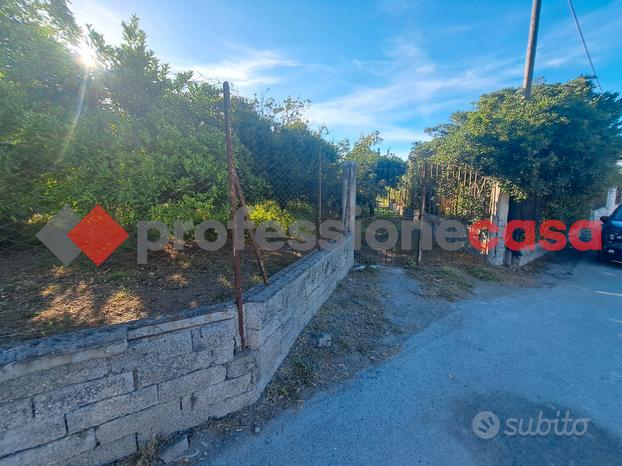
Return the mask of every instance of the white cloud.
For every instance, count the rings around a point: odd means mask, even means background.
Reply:
[[[370,85],[356,88],[345,94],[328,100],[314,103],[309,110],[308,117],[312,122],[336,129],[341,133],[359,134],[379,129],[387,144],[424,139],[429,137],[420,131],[408,129],[413,127],[413,122],[429,121],[433,124],[443,122],[435,119],[437,114],[468,108],[471,100],[475,100],[481,93],[492,91],[503,87],[520,85],[523,71],[524,57],[520,54],[507,58],[492,57],[476,60],[469,56],[461,63],[440,64],[432,60],[409,37],[409,41],[398,39],[394,41],[382,60],[363,61],[352,60],[359,72],[368,72]],[[536,63],[536,76],[540,76],[550,69],[568,67],[589,72],[588,63],[578,37],[575,26],[569,14],[567,21],[563,20],[541,36]],[[622,1],[618,0],[580,18],[598,72],[598,62],[609,57],[611,49],[619,44],[617,40],[622,23]],[[384,5],[388,9],[400,10],[406,6],[405,2],[388,0]],[[581,72],[576,70],[569,78]]]
[[[380,130],[387,145],[406,147],[411,141],[428,138],[420,129],[425,123],[434,124],[441,122],[446,113],[466,107],[482,93],[503,87],[520,85],[524,58],[522,54],[525,49],[499,51],[499,55],[474,59],[470,54],[461,61],[450,63],[433,61],[419,45],[411,30],[410,35],[395,39],[380,59],[362,60],[351,56],[339,87],[346,90],[341,95],[314,102],[306,114],[313,124],[325,124],[337,134],[354,136],[374,130]],[[313,68],[313,79],[330,86],[330,75],[338,77],[344,71],[323,63],[300,63],[275,50],[255,50],[225,40],[216,60],[208,62],[195,62],[191,57],[171,59],[173,71],[193,70],[199,78],[217,81],[229,80],[244,96],[281,82],[284,90],[294,85],[304,95],[305,83],[299,81],[310,76],[307,72]],[[589,72],[586,59],[569,13],[566,18],[541,32],[536,63],[536,76],[541,76],[548,70],[561,68]],[[622,26],[622,0],[616,0],[601,8],[579,16],[598,71],[598,63],[610,56],[612,50],[619,49],[619,31]],[[121,19],[94,0],[76,0],[72,8],[80,25],[91,23],[112,43],[119,43],[121,36]],[[380,0],[380,11],[402,15],[407,10],[420,7],[420,2],[409,0]],[[476,28],[474,24],[455,24],[444,27],[447,34],[459,33]],[[328,95],[333,89],[321,89],[321,95]],[[301,72],[289,73],[291,68],[297,68]],[[352,79],[354,69],[358,78]]]
[[[241,58],[236,56],[213,63],[193,64],[176,64],[171,67],[176,71],[187,70],[193,70],[198,78],[220,81],[229,81],[239,89],[249,90],[250,87],[254,89],[278,83],[281,79],[275,71],[280,69],[298,66],[297,62],[288,59],[274,51],[264,51],[246,50]]]
[[[400,127],[392,126],[387,126],[382,129],[381,134],[382,138],[388,141],[411,143],[415,141],[426,140],[430,139],[430,137],[427,133],[420,131],[412,130]]]
[[[403,142],[429,138],[424,132],[410,129],[399,122],[425,118],[444,110],[454,110],[468,103],[465,99],[466,94],[476,96],[480,93],[513,83],[519,82],[521,70],[514,61],[502,60],[498,61],[490,60],[478,66],[460,68],[455,66],[443,66],[430,60],[422,50],[410,44],[397,40],[386,53],[386,59],[372,62],[357,62],[362,69],[368,67],[378,83],[372,86],[358,88],[345,95],[327,101],[314,103],[308,111],[308,117],[313,123],[325,124],[330,128],[359,132],[367,132],[378,129],[387,142],[394,141]]]

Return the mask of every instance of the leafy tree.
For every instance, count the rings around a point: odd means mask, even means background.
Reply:
[[[379,158],[375,168],[376,180],[383,188],[396,187],[399,183],[402,177],[406,172],[407,166],[406,162],[393,154],[390,153],[385,156]]]
[[[18,0],[5,0],[0,7],[0,124],[0,222],[4,225],[11,223],[16,234],[28,227],[24,221],[41,211],[44,201],[37,193],[37,183],[48,173],[55,170],[62,162],[65,138],[71,127],[76,100],[81,84],[79,69],[68,47],[76,42],[79,31],[65,2],[61,0],[38,1]]]
[[[370,215],[374,216],[378,196],[383,195],[388,187],[397,187],[401,177],[406,171],[406,163],[394,155],[388,153],[384,157],[380,153],[378,147],[382,141],[379,131],[375,131],[366,135],[361,135],[351,148],[349,141],[345,140],[340,143],[340,150],[344,159],[357,162],[357,204],[367,207]]]
[[[147,37],[135,16],[123,24],[123,42],[117,46],[108,44],[103,36],[89,27],[88,41],[97,51],[97,67],[90,69],[80,64],[74,47],[83,40],[65,0],[7,0],[0,5],[0,148],[0,244],[28,241],[47,219],[67,204],[83,215],[99,202],[129,229],[140,219],[159,219],[169,223],[178,218],[199,221],[209,217],[224,220],[228,215],[228,193],[221,89],[206,82],[195,80],[190,71],[175,74],[147,47]],[[288,98],[280,103],[270,99],[262,105],[255,99],[233,98],[235,157],[249,202],[271,207],[265,211],[312,217],[317,201],[320,156],[322,161],[323,200],[337,207],[339,200],[338,155],[336,147],[325,140],[323,131],[313,131],[303,116],[309,101]]]
[[[542,82],[534,86],[531,98],[525,101],[518,89],[504,89],[481,97],[472,111],[453,113],[450,123],[431,129],[434,141],[415,147],[412,156],[428,156],[431,150],[436,158],[463,162],[475,167],[485,174],[501,179],[517,200],[537,196],[548,209],[547,214],[573,217],[584,213],[594,196],[602,196],[616,172],[615,163],[622,155],[621,119],[622,115],[622,101],[618,93],[596,94],[591,78],[580,77],[565,83],[547,84]]]
[[[340,199],[338,192],[340,188],[336,167],[338,160],[337,148],[323,139],[323,130],[313,131],[304,117],[304,110],[309,102],[298,99],[287,98],[282,102],[278,102],[273,99],[251,99],[236,98],[234,112],[234,129],[241,142],[252,154],[251,171],[267,182],[259,191],[251,189],[251,194],[258,200],[272,199],[278,203],[281,208],[287,207],[289,203],[300,201],[313,206],[317,206],[319,183],[318,179],[320,168],[322,172],[323,205],[335,210]]]

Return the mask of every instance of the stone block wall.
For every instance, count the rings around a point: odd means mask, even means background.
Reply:
[[[525,249],[521,251],[519,255],[515,258],[513,264],[521,267],[526,265],[531,262],[540,258],[549,253],[537,243],[533,249]]]
[[[245,294],[245,332],[248,348],[240,352],[236,310],[232,303],[187,311],[173,318],[144,319],[126,324],[76,332],[37,340],[0,350],[0,466],[53,464],[72,465],[91,465],[104,464],[131,454],[157,434],[167,434],[196,426],[214,417],[220,417],[254,403],[258,399],[299,334],[352,266],[354,257],[352,236],[348,236],[328,250],[316,251],[271,277],[270,285],[257,287]]]

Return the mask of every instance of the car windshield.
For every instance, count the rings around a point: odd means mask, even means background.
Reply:
[[[611,219],[617,221],[622,221],[622,205],[615,210],[611,216]]]

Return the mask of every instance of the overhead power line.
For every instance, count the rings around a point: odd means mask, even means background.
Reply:
[[[573,17],[579,33],[580,37],[582,43],[587,57],[592,71],[593,76],[596,82],[601,94],[603,93],[603,89],[601,85],[595,70],[592,59],[590,54],[579,22],[572,0],[567,0]]]

